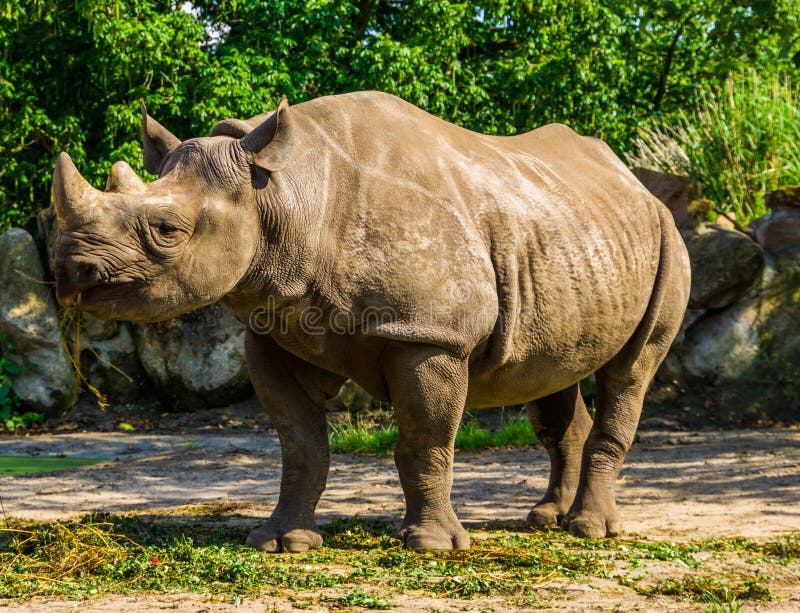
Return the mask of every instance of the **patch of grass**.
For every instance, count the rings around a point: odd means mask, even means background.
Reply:
[[[21,456],[0,456],[0,474],[28,474],[60,471],[82,466],[92,465],[104,461],[103,459],[87,458],[62,457]]]
[[[395,426],[374,428],[369,428],[361,422],[351,423],[344,422],[339,424],[332,424],[329,433],[329,445],[332,453],[367,453],[385,456],[390,454],[395,448],[399,434],[398,430]]]
[[[351,423],[345,422],[331,425],[329,436],[330,450],[334,453],[368,453],[385,456],[393,452],[398,438],[397,426],[385,426],[371,429],[361,422]],[[529,422],[525,419],[516,419],[508,422],[498,431],[492,431],[474,423],[462,423],[457,433],[455,441],[455,449],[465,451],[497,447],[522,447],[536,445],[538,441]]]
[[[236,600],[265,594],[288,599],[298,608],[315,607],[388,609],[403,594],[458,599],[500,596],[510,603],[544,603],[538,588],[559,578],[592,584],[597,578],[614,579],[639,593],[707,603],[716,611],[735,611],[739,601],[763,601],[773,597],[763,575],[742,576],[703,567],[704,561],[692,555],[710,551],[761,551],[762,546],[740,540],[722,548],[720,540],[681,544],[623,539],[581,540],[560,532],[528,534],[499,530],[472,534],[473,545],[469,550],[450,552],[417,552],[405,550],[395,535],[397,526],[387,521],[366,521],[356,518],[335,520],[321,528],[325,546],[303,554],[265,555],[242,545],[249,528],[226,526],[215,513],[188,519],[183,517],[128,515],[91,515],[77,521],[34,523],[11,519],[6,529],[0,530],[0,598],[28,599],[33,596],[81,598],[108,593],[185,591]],[[675,575],[653,582],[645,576],[628,576],[619,565],[633,559],[654,560]],[[776,547],[774,558],[783,555],[784,548]],[[764,544],[762,554],[774,548]]]
[[[507,422],[499,431],[494,432],[472,424],[463,424],[457,434],[454,448],[465,451],[471,451],[484,448],[499,447],[522,447],[536,445],[538,441],[527,418]]]

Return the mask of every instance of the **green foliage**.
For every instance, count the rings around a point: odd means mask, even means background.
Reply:
[[[13,432],[19,428],[28,428],[34,423],[43,421],[44,417],[41,413],[29,412],[19,413],[20,401],[13,391],[10,377],[22,373],[23,367],[5,357],[5,351],[11,349],[12,345],[5,335],[0,334],[0,430],[5,429]]]
[[[399,435],[397,426],[369,428],[362,422],[351,423],[345,422],[331,425],[329,436],[330,450],[334,453],[367,453],[385,456],[394,451]],[[524,419],[515,419],[507,423],[498,431],[488,430],[473,422],[464,423],[460,426],[455,439],[455,450],[467,451],[497,447],[522,447],[534,445],[538,442],[529,422]]]
[[[251,116],[273,107],[284,92],[294,104],[318,96],[362,89],[380,89],[400,96],[468,129],[511,135],[555,120],[608,140],[619,152],[627,147],[639,124],[653,115],[667,117],[693,100],[695,83],[719,84],[728,73],[750,66],[767,75],[780,71],[797,74],[800,61],[799,16],[793,0],[770,2],[704,0],[577,2],[512,0],[407,2],[399,0],[196,0],[189,14],[169,0],[6,0],[0,3],[0,168],[0,229],[29,223],[33,214],[48,203],[53,162],[61,150],[69,152],[91,183],[101,188],[111,163],[124,158],[142,173],[137,102],[142,97],[153,115],[183,138],[205,133],[213,123],[226,116]]]
[[[637,153],[629,158],[633,165],[649,167],[677,174],[688,174],[702,184],[707,195],[725,212],[734,214],[742,225],[765,213],[764,194],[781,186],[800,183],[800,88],[786,75],[772,75],[762,78],[754,70],[730,76],[720,88],[698,89],[696,103],[691,109],[679,112],[676,117],[643,128],[635,142]]]

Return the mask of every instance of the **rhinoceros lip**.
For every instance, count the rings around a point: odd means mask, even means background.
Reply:
[[[131,291],[141,284],[134,281],[113,281],[96,285],[83,291],[76,296],[75,302],[82,307],[89,306],[100,303],[111,302],[124,296],[129,300],[132,296]]]

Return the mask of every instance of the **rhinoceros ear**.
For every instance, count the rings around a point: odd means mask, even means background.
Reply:
[[[144,163],[145,169],[152,174],[159,174],[163,162],[166,156],[176,147],[180,144],[180,140],[159,123],[148,115],[144,102],[140,100],[140,107],[142,114],[142,135],[143,141]]]
[[[290,162],[293,146],[293,134],[291,116],[287,99],[284,95],[281,100],[276,111],[240,140],[240,144],[248,158],[248,162],[270,171],[276,171],[285,167]]]

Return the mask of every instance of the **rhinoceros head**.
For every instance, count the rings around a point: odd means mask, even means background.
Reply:
[[[246,274],[262,239],[258,192],[266,188],[270,174],[285,165],[291,151],[290,123],[279,119],[288,106],[284,99],[276,112],[267,116],[255,127],[242,122],[228,124],[214,136],[181,141],[149,116],[142,106],[145,168],[160,179],[145,184],[124,161],[114,163],[104,192],[93,188],[81,175],[66,152],[59,154],[53,177],[53,195],[58,220],[55,259],[56,293],[61,306],[67,306],[79,299],[83,309],[99,318],[155,321],[166,319],[217,301],[231,291]]]

